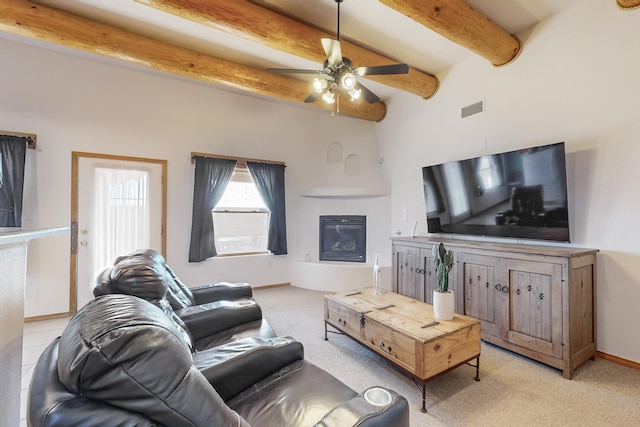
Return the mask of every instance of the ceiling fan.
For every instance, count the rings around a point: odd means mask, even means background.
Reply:
[[[329,104],[335,103],[337,91],[345,91],[351,98],[352,102],[362,97],[369,103],[379,102],[380,98],[356,80],[358,76],[375,75],[407,74],[409,70],[407,64],[397,64],[362,67],[354,67],[351,61],[342,55],[340,43],[340,5],[344,0],[334,0],[337,4],[337,39],[323,38],[321,42],[326,55],[322,70],[267,68],[268,73],[313,74],[317,76],[313,79],[313,91],[303,102],[308,103],[314,103],[320,95],[323,101]]]

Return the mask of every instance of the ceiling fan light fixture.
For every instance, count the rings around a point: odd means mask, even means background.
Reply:
[[[333,104],[335,101],[335,94],[329,90],[322,95],[322,100],[328,104]]]
[[[322,93],[327,86],[327,82],[325,79],[321,79],[316,77],[313,81],[313,87],[316,93]]]
[[[342,74],[341,79],[341,84],[342,88],[348,91],[352,90],[355,86],[356,82],[356,78],[354,74],[350,72],[346,72]]]
[[[355,101],[360,98],[361,94],[361,89],[357,89],[353,88],[348,91],[348,92],[351,97],[351,101]]]

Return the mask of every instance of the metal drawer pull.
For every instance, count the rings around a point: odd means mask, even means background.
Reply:
[[[496,290],[501,290],[501,286],[500,284],[496,284],[495,287]]]
[[[501,292],[507,293],[509,292],[509,288],[507,286],[503,286],[501,290],[503,291]]]
[[[434,321],[428,324],[424,324],[426,325],[421,326],[421,328],[425,328],[435,326],[439,324],[439,322],[438,321]]]
[[[391,354],[392,349],[390,348],[392,347],[386,347],[384,343],[385,342],[381,342],[379,346],[382,351],[388,353],[386,354]]]

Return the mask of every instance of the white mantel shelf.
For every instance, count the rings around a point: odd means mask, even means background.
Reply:
[[[303,191],[301,197],[318,198],[352,199],[361,198],[384,197],[389,195],[389,190],[386,188],[372,187],[368,188],[360,187],[353,187],[349,188],[314,188]]]

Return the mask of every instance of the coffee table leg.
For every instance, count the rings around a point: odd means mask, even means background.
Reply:
[[[327,323],[325,320],[324,324],[325,336],[325,341],[328,341],[327,328]]]
[[[421,411],[422,413],[426,413],[427,412],[426,407],[426,385],[425,381],[422,381],[422,390],[421,388],[422,396],[422,407]]]
[[[480,357],[479,355],[476,359],[476,375],[474,379],[477,381],[480,381],[479,372]]]

